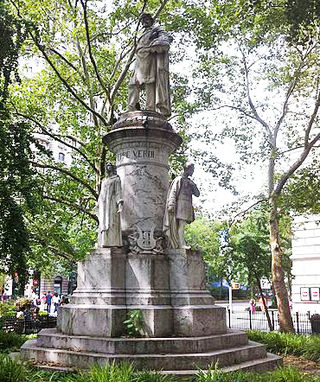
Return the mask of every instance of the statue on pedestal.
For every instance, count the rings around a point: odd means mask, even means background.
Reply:
[[[129,84],[129,95],[127,111],[133,111],[139,109],[139,96],[141,87],[144,86],[146,93],[146,110],[152,110],[157,112],[166,117],[170,116],[171,112],[169,89],[169,60],[168,53],[170,45],[172,41],[172,36],[158,26],[154,26],[154,18],[149,14],[146,13],[141,16],[141,22],[145,29],[144,33],[140,37],[137,42],[136,51],[136,60],[134,73]]]
[[[121,183],[120,179],[116,172],[116,167],[109,163],[106,168],[108,178],[103,178],[98,201],[98,217],[99,221],[98,236],[98,248],[107,247],[122,247],[122,237],[120,219],[120,214],[123,205]]]
[[[163,227],[163,230],[168,242],[169,247],[176,249],[188,249],[185,243],[183,235],[184,235],[184,229],[185,225],[194,221],[194,212],[192,204],[192,195],[199,197],[200,193],[194,182],[189,178],[194,172],[194,164],[190,163],[185,165],[183,175],[174,179],[169,188],[166,205]]]

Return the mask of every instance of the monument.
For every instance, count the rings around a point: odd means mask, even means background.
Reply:
[[[29,340],[21,348],[22,358],[41,363],[53,363],[61,366],[85,368],[95,363],[102,364],[111,361],[122,361],[133,362],[138,370],[144,368],[179,375],[191,375],[217,361],[224,370],[248,369],[265,370],[273,368],[281,358],[266,353],[264,345],[249,342],[246,333],[227,329],[225,308],[217,306],[206,289],[205,266],[200,253],[186,247],[183,237],[184,226],[193,220],[192,195],[199,196],[199,191],[191,179],[195,167],[191,164],[187,165],[183,175],[177,178],[169,185],[169,156],[182,144],[182,139],[173,129],[166,117],[170,112],[168,73],[168,51],[171,40],[167,34],[154,24],[150,15],[143,15],[142,20],[145,30],[137,44],[137,63],[130,90],[128,111],[122,114],[109,133],[103,137],[103,141],[116,158],[116,166],[108,166],[109,177],[103,181],[99,201],[99,215],[98,246],[87,259],[78,265],[78,284],[69,304],[62,307],[59,312],[57,328],[41,330],[38,340]],[[127,336],[125,322],[129,311],[139,311],[142,317],[144,337],[134,338]],[[146,110],[139,110],[139,98],[142,85],[146,85],[147,97]],[[140,73],[150,69],[150,83]]]

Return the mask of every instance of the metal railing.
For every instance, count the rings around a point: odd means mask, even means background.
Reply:
[[[38,333],[41,329],[48,328],[52,328],[56,327],[57,323],[57,318],[49,316],[40,316],[36,319],[30,318],[24,318],[20,319],[15,317],[10,317],[0,318],[0,328],[2,331],[28,334],[33,333]]]
[[[250,311],[234,311],[231,313],[230,309],[227,308],[227,324],[229,328],[240,329],[244,330],[248,329],[253,330],[270,331],[270,330],[265,312],[261,311],[252,312]],[[293,312],[292,315],[293,324],[297,334],[308,333],[312,333],[311,323],[310,318],[310,313]],[[278,311],[276,310],[269,310],[269,313],[273,330],[279,330]]]

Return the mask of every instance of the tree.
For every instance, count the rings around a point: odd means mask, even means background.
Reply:
[[[231,229],[231,240],[233,248],[233,258],[235,262],[242,264],[246,267],[247,279],[248,285],[256,286],[262,299],[270,331],[274,329],[268,311],[261,283],[262,278],[271,281],[271,256],[269,244],[268,225],[268,214],[265,206],[259,206],[259,208],[249,212],[242,221],[236,223]],[[287,251],[283,252],[285,260],[283,264],[286,274],[291,275],[290,271],[291,267],[289,255],[291,254],[291,240],[286,247]],[[284,229],[284,224],[281,222],[282,243],[288,244],[288,237],[290,237],[291,232]]]
[[[34,201],[37,188],[34,182],[34,173],[30,164],[30,157],[31,153],[30,146],[32,140],[28,123],[16,121],[11,114],[8,106],[9,88],[12,83],[19,80],[17,69],[19,52],[27,33],[27,26],[9,14],[6,2],[0,1],[0,31],[1,35],[0,60],[0,176],[1,180],[0,187],[0,248],[1,260],[0,265],[1,271],[18,276],[20,291],[23,291],[26,277],[26,258],[30,252],[29,237],[24,218],[24,210],[34,211]]]
[[[134,59],[136,39],[141,30],[140,17],[143,12],[150,12],[171,31],[178,31],[174,38],[182,44],[177,43],[176,52],[171,55],[175,63],[184,57],[182,46],[191,40],[190,24],[196,25],[196,16],[204,14],[203,1],[189,9],[188,2],[152,1],[115,1],[103,6],[102,2],[82,0],[73,2],[64,0],[38,1],[23,0],[18,2],[11,1],[11,11],[20,21],[27,21],[30,26],[25,46],[25,60],[32,59],[34,66],[39,65],[40,71],[31,77],[25,76],[20,83],[11,88],[10,98],[12,111],[22,121],[28,121],[36,134],[41,134],[39,139],[47,138],[72,152],[72,161],[68,165],[56,161],[44,145],[32,161],[37,173],[42,192],[42,198],[36,218],[26,215],[30,236],[30,242],[33,252],[30,261],[37,268],[57,257],[67,266],[87,255],[95,244],[97,219],[95,207],[105,169],[105,161],[113,161],[114,157],[102,144],[102,136],[111,129],[116,117],[126,109],[127,89],[130,67]],[[172,86],[174,113],[173,117],[180,132],[188,142],[186,116],[192,112],[185,96],[190,92],[187,77],[172,73]],[[185,161],[185,143],[178,154],[172,158],[173,171],[177,171]],[[181,11],[186,15],[182,19]]]
[[[280,327],[282,331],[294,331],[293,327],[285,283],[284,258],[279,235],[279,221],[281,214],[280,198],[287,183],[301,166],[308,166],[310,158],[317,156],[315,149],[320,136],[317,130],[320,101],[319,82],[319,41],[317,28],[308,28],[308,39],[301,39],[304,24],[299,24],[298,39],[292,36],[291,21],[286,3],[281,1],[263,1],[255,2],[230,0],[225,2],[213,2],[211,11],[216,17],[217,22],[214,28],[214,33],[208,39],[199,61],[199,69],[196,73],[197,79],[202,78],[198,83],[198,109],[221,113],[225,110],[229,111],[223,115],[226,127],[221,134],[216,134],[215,139],[231,138],[235,141],[240,161],[244,164],[260,163],[265,172],[267,188],[263,197],[269,204],[269,239],[272,255],[272,267],[273,283],[278,302]]]

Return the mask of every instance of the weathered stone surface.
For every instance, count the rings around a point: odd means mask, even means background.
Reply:
[[[108,144],[109,149],[116,155],[117,172],[121,180],[124,202],[121,223],[124,235],[145,233],[152,231],[157,235],[162,235],[162,228],[168,185],[168,157],[182,142],[181,138],[172,130],[170,126],[161,115],[155,112],[148,112],[136,111],[123,114],[115,125],[115,129],[104,136],[104,142]]]
[[[170,280],[171,302],[172,306],[191,305],[214,305],[214,298],[209,293],[206,288],[205,267],[202,257],[199,251],[195,251],[183,249],[173,249],[171,250],[165,250],[169,257],[170,275]]]
[[[133,362],[137,368],[164,370],[172,374],[193,373],[199,367],[205,369],[207,365],[219,362],[220,368],[235,365],[246,368],[253,359],[255,365],[272,367],[277,361],[268,359],[264,346],[248,342],[246,333],[227,331],[225,309],[215,305],[213,299],[205,288],[205,268],[201,253],[184,249],[176,250],[165,250],[162,227],[168,184],[168,157],[181,143],[181,139],[162,116],[154,112],[136,112],[124,113],[104,140],[116,155],[117,172],[121,180],[123,195],[122,233],[124,238],[122,248],[101,248],[93,252],[88,259],[78,265],[78,286],[68,305],[60,308],[57,331],[41,331],[38,342],[29,340],[23,345],[21,352],[23,359],[56,364],[62,367],[75,367],[86,368],[94,364],[104,364],[111,361],[122,361]],[[125,331],[124,323],[128,312],[137,309],[142,313],[144,329],[149,338],[122,338]]]
[[[83,335],[107,337],[114,337],[123,335],[125,332],[125,327],[123,322],[126,320],[127,308],[125,305],[119,306],[114,305],[104,306],[106,305],[81,304],[77,305],[73,304],[68,304],[62,308],[59,317],[57,327],[62,333],[73,335]]]
[[[198,336],[203,336],[221,333],[226,333],[226,312],[225,308],[216,306],[209,306],[194,305],[190,306],[178,306],[173,308],[174,330],[174,334],[178,336],[191,336],[189,337]]]
[[[78,269],[77,288],[71,299],[71,304],[99,304],[122,305],[126,303],[125,298],[126,262],[126,251],[122,248],[99,248],[91,253],[90,257],[85,261],[78,263]]]
[[[187,248],[184,238],[184,233],[185,225],[190,223],[195,220],[192,198],[193,195],[199,198],[200,192],[196,185],[189,177],[193,175],[194,171],[194,164],[189,163],[184,166],[184,170],[182,175],[175,178],[171,183],[167,195],[166,207],[165,209],[163,223],[163,229],[169,248]]]
[[[38,347],[54,348],[77,351],[111,354],[154,354],[199,353],[245,345],[249,342],[245,332],[228,330],[226,334],[201,337],[191,337],[135,338],[110,338],[87,336],[71,336],[63,334],[54,329],[44,329],[39,334]]]
[[[50,348],[38,347],[36,340],[29,340],[21,348],[22,357],[37,361],[37,362],[54,363],[58,363],[65,366],[72,366],[82,368],[87,368],[94,364],[98,364],[102,365],[108,362],[123,362],[121,361],[133,362],[137,369],[168,370],[190,370],[200,368],[205,369],[208,365],[218,363],[220,367],[229,366],[252,360],[266,358],[267,354],[264,346],[253,342],[243,345],[220,350],[207,351],[203,353],[193,353],[145,354],[112,354],[87,352]]]

